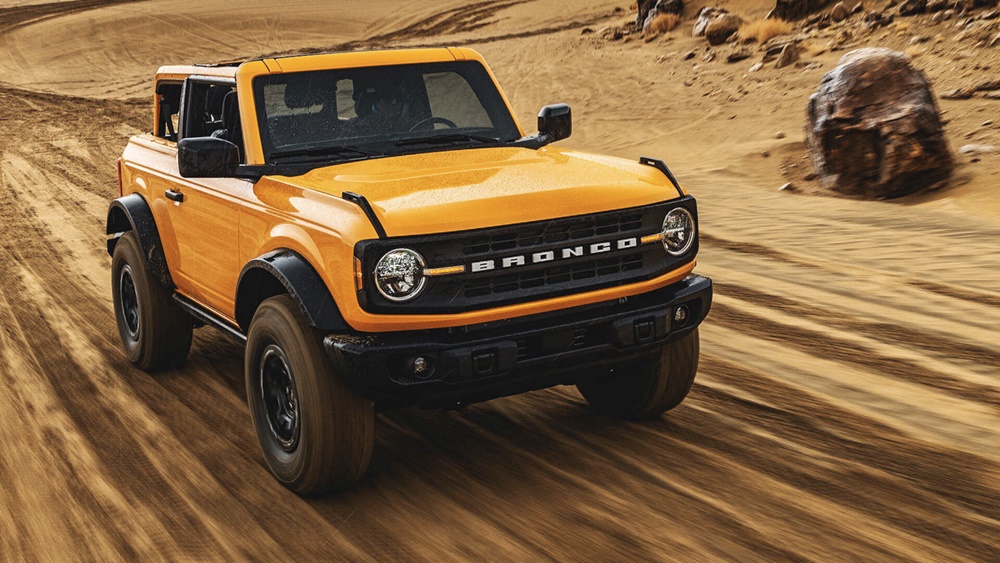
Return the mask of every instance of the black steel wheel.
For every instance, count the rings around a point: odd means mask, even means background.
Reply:
[[[272,437],[284,451],[291,452],[296,449],[299,437],[299,409],[295,383],[287,357],[278,344],[272,343],[265,348],[260,363],[260,390],[264,412]]]
[[[640,419],[656,417],[680,404],[690,391],[697,372],[700,349],[698,328],[680,338],[663,345],[652,361],[627,362],[610,372],[580,382],[576,387],[592,407],[608,415],[628,419]]]
[[[178,307],[171,297],[171,291],[161,285],[147,269],[135,233],[130,231],[123,234],[116,244],[112,260],[112,289],[115,314],[120,337],[126,354],[131,362],[141,369],[148,371],[156,371],[178,366],[186,360],[190,348],[193,328],[190,317]]]
[[[374,444],[374,405],[345,386],[334,370],[322,346],[320,335],[309,325],[296,303],[287,294],[265,300],[256,311],[250,326],[245,356],[245,375],[250,411],[265,460],[275,477],[288,488],[302,495],[318,494],[346,487],[360,480],[367,470]]]

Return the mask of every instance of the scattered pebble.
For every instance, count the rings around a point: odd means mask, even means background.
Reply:
[[[777,131],[774,136],[775,139],[784,139],[786,136],[785,132],[781,131]]]
[[[997,147],[992,145],[986,145],[968,144],[963,146],[958,150],[962,154],[973,155],[992,154],[997,152]]]
[[[589,34],[594,33],[594,29],[589,27],[586,27],[581,30],[581,34]]]
[[[763,151],[761,154],[762,157],[766,158],[770,157],[771,154],[770,151]]]
[[[960,88],[958,89],[952,90],[940,95],[941,99],[958,100],[962,100],[971,98],[975,92],[975,88]]]
[[[983,127],[987,127],[993,124],[993,121],[991,120],[987,120],[983,122],[982,122],[981,126]]]
[[[815,180],[818,176],[815,172],[809,172],[803,179],[806,181],[811,181]]]
[[[683,60],[689,60],[693,59],[696,55],[694,51],[689,51],[683,55]]]
[[[779,191],[795,191],[795,187],[792,182],[788,182],[779,187]]]
[[[748,72],[756,72],[762,69],[763,67],[763,63],[761,62],[756,62],[755,64],[751,66],[748,70]]]

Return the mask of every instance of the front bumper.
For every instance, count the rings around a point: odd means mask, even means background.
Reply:
[[[338,373],[356,392],[375,401],[380,410],[416,405],[432,408],[447,408],[561,384],[572,384],[626,360],[648,357],[654,362],[660,346],[695,329],[707,316],[712,300],[711,279],[691,274],[680,282],[645,294],[565,310],[478,325],[421,331],[352,335],[330,334],[323,343]],[[686,318],[682,323],[674,320],[677,309],[686,308]]]

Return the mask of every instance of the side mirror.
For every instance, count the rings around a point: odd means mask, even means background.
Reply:
[[[179,172],[182,177],[193,178],[227,177],[232,176],[240,163],[239,148],[233,143],[224,139],[212,137],[192,137],[181,139],[178,143],[178,164]]]
[[[571,135],[572,129],[572,121],[571,108],[566,104],[555,104],[545,106],[541,109],[538,115],[538,130],[541,135],[547,136],[549,142],[553,142],[567,138]]]

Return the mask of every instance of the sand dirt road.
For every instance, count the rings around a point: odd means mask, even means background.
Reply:
[[[610,45],[579,30],[621,22],[613,3],[582,0],[567,8],[549,0],[520,0],[429,3],[400,17],[401,2],[384,2],[375,14],[351,2],[340,28],[315,4],[252,3],[259,12],[235,35],[223,0],[115,3],[96,0],[13,2],[0,10],[0,441],[0,559],[335,559],[840,560],[1000,560],[1000,223],[985,185],[997,183],[997,156],[960,168],[961,186],[903,203],[871,203],[777,192],[782,166],[800,159],[805,98],[840,54],[816,57],[820,70],[767,75],[738,89],[741,73],[724,66],[655,59],[694,47],[694,38]],[[228,58],[288,50],[365,43],[471,44],[487,56],[525,124],[543,103],[568,100],[574,107],[576,133],[565,145],[626,156],[663,155],[700,202],[703,230],[699,271],[716,280],[717,301],[703,329],[701,373],[687,402],[658,421],[634,425],[594,415],[574,390],[560,387],[447,412],[408,410],[380,415],[371,474],[356,490],[328,498],[301,499],[276,484],[262,463],[244,399],[241,349],[209,329],[199,330],[186,367],[153,377],[133,369],[121,353],[113,317],[103,230],[107,202],[117,194],[114,163],[129,135],[148,127],[147,85],[157,64]],[[954,144],[987,113],[998,114],[999,102],[945,103]],[[157,25],[191,34],[182,41],[158,43],[139,39]],[[931,79],[950,72],[945,62],[926,59]]]

